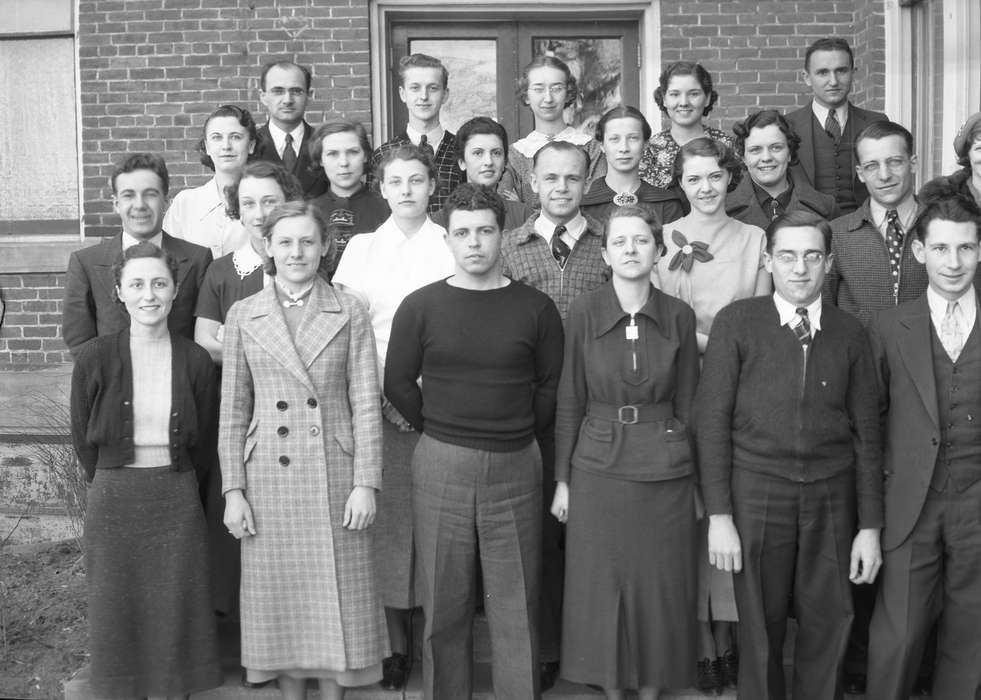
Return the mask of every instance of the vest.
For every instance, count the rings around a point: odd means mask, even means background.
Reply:
[[[932,489],[941,493],[949,482],[959,493],[981,479],[981,339],[976,322],[956,363],[951,361],[931,323],[932,352],[941,434],[941,443],[931,482]]]
[[[819,123],[817,117],[812,114],[812,141],[814,145],[815,166],[814,187],[820,192],[833,196],[843,211],[853,211],[858,205],[854,189],[853,148],[854,135],[853,128],[854,119],[848,119],[843,129],[841,138],[837,142],[824,130],[824,125]]]

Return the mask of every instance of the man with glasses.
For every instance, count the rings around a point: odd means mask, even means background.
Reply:
[[[737,695],[756,700],[785,700],[783,649],[791,594],[798,623],[792,696],[797,700],[841,698],[841,664],[852,618],[852,602],[848,584],[873,582],[881,564],[879,533],[883,519],[879,417],[872,356],[863,328],[855,318],[822,300],[821,288],[830,265],[831,229],[826,220],[800,209],[777,217],[766,229],[765,267],[773,276],[775,294],[736,301],[717,314],[708,344],[694,407],[701,487],[709,522],[709,564],[732,572],[739,618],[740,669]]]
[[[310,153],[307,146],[314,128],[304,120],[307,103],[311,95],[312,74],[309,68],[284,61],[267,63],[263,68],[260,78],[259,98],[268,115],[267,124],[259,128],[253,157],[257,160],[265,160],[283,166],[300,180],[306,200],[316,197],[326,192],[329,187],[323,169],[312,170]]]

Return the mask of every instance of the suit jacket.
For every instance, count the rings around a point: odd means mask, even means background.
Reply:
[[[798,155],[798,163],[790,168],[796,182],[805,182],[813,188],[815,175],[815,148],[813,139],[812,124],[814,119],[811,100],[805,106],[785,115],[788,121],[801,139]],[[873,122],[888,120],[885,114],[858,108],[849,102],[847,123],[851,124],[852,132],[856,137],[860,131]],[[852,167],[852,183],[856,201],[861,204],[869,196],[866,187],[858,178]],[[853,166],[856,165],[853,149],[849,148],[849,153]]]
[[[734,191],[728,194],[726,200],[726,209],[728,214],[739,221],[766,229],[771,220],[769,214],[765,212],[760,204],[751,178],[744,172],[739,184]],[[830,221],[839,215],[839,208],[833,197],[819,192],[804,181],[794,180],[787,211],[805,210],[814,213]]]
[[[122,251],[122,232],[97,244],[72,253],[67,268],[63,309],[62,336],[74,357],[82,344],[94,337],[115,333],[129,327],[130,320],[124,306],[118,301],[112,267]],[[197,294],[213,256],[209,249],[171,236],[163,232],[162,248],[177,260],[178,268],[178,289],[168,320],[171,333],[193,339]]]
[[[883,311],[874,316],[868,328],[880,396],[880,407],[883,423],[885,498],[885,525],[882,537],[882,549],[891,550],[902,544],[913,530],[923,508],[936,464],[941,435],[937,393],[933,365],[930,309],[925,293],[915,300]]]
[[[305,199],[311,199],[320,195],[327,191],[329,187],[325,173],[319,168],[312,170],[313,163],[310,153],[310,146],[314,127],[304,121],[304,136],[301,147],[297,152],[297,159],[292,172],[298,179],[302,186]],[[267,123],[258,129],[256,145],[253,154],[253,160],[263,160],[283,166],[283,162],[278,153]]]

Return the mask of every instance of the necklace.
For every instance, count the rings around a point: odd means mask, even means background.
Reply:
[[[288,308],[296,306],[300,307],[304,306],[305,298],[310,293],[314,285],[313,281],[299,292],[295,293],[291,292],[282,282],[277,276],[275,280],[281,292],[285,294],[288,298],[280,301],[284,308]]]

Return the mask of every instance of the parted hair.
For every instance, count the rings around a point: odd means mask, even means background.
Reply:
[[[739,156],[745,157],[745,142],[754,128],[762,129],[775,124],[781,133],[785,136],[790,154],[789,164],[794,165],[798,163],[798,155],[801,139],[785,117],[778,110],[766,109],[755,112],[744,120],[733,125],[733,131],[735,138],[735,149]]]
[[[297,217],[308,217],[312,219],[318,228],[322,242],[326,248],[326,252],[320,264],[320,270],[323,271],[333,260],[336,248],[336,243],[327,221],[320,209],[312,203],[301,200],[288,201],[275,207],[265,219],[262,226],[262,235],[266,240],[270,240],[277,224],[286,219]],[[267,274],[276,274],[275,263],[271,258],[264,263],[264,269]]]
[[[516,81],[516,95],[521,103],[528,105],[527,94],[530,86],[529,75],[532,70],[543,67],[553,68],[562,72],[565,77],[567,95],[563,107],[569,107],[578,100],[578,84],[568,65],[558,57],[547,55],[539,55],[523,68],[520,76]]]
[[[974,222],[979,239],[981,239],[981,211],[973,198],[965,195],[952,185],[948,178],[938,178],[926,184],[916,196],[921,209],[911,227],[912,232],[920,241],[924,243],[929,225],[932,221],[941,220],[961,223]]]
[[[738,185],[741,179],[743,171],[742,163],[731,148],[722,142],[704,136],[692,140],[681,146],[673,165],[671,187],[679,186],[683,172],[684,164],[687,159],[698,156],[714,158],[722,169],[726,170],[731,177],[726,192],[732,192]]]
[[[611,109],[604,113],[597,123],[594,134],[594,139],[602,144],[605,134],[606,125],[611,121],[617,119],[632,118],[638,120],[641,126],[643,137],[645,142],[649,141],[652,135],[652,129],[649,123],[640,110],[635,107],[627,105],[619,105]]]
[[[308,146],[308,150],[311,160],[311,169],[315,171],[323,171],[322,165],[323,143],[327,136],[334,134],[350,132],[356,135],[364,155],[364,168],[368,168],[374,154],[367,131],[361,123],[343,119],[326,122],[317,127],[312,134]]]
[[[176,288],[179,275],[178,263],[171,255],[150,241],[142,241],[127,248],[119,253],[112,266],[112,271],[115,287],[120,288],[123,271],[128,262],[135,259],[151,258],[163,261],[170,274],[172,281]],[[122,302],[117,296],[116,301],[121,304]]]
[[[268,73],[271,69],[276,67],[283,68],[288,68],[292,67],[300,70],[304,77],[306,90],[309,92],[312,84],[312,72],[308,67],[289,61],[274,61],[264,64],[260,76],[260,89],[265,91],[266,87],[266,78]]]
[[[854,54],[849,44],[844,38],[838,37],[826,37],[817,40],[810,45],[805,52],[804,65],[805,71],[809,70],[809,62],[812,54],[818,51],[840,51],[846,53],[849,57],[850,67],[854,68]]]
[[[134,153],[127,156],[114,167],[110,177],[110,182],[113,194],[116,195],[116,182],[119,175],[133,172],[137,170],[149,170],[157,174],[161,181],[163,193],[166,197],[169,190],[169,174],[165,161],[160,155],[152,153]]]
[[[649,228],[659,251],[663,251],[664,247],[663,236],[663,227],[657,220],[652,212],[635,205],[629,205],[621,207],[614,207],[604,225],[602,236],[602,247],[606,248],[612,221],[621,218],[638,218],[644,221]]]
[[[765,228],[766,251],[772,254],[775,239],[778,232],[784,228],[807,227],[813,227],[819,230],[823,239],[825,255],[831,252],[832,238],[832,228],[828,221],[816,213],[802,209],[787,212],[778,216]]]
[[[449,74],[444,64],[437,58],[421,53],[417,53],[402,57],[399,61],[398,72],[399,84],[404,86],[405,75],[406,71],[411,68],[434,68],[441,70],[442,81],[444,89],[448,88],[448,78]]]
[[[410,161],[417,160],[425,166],[430,180],[437,181],[436,169],[432,159],[426,152],[414,144],[406,143],[387,150],[383,149],[384,153],[375,168],[374,174],[375,178],[379,183],[384,183],[385,168],[396,160]]]
[[[912,156],[914,153],[914,138],[910,131],[898,123],[886,120],[880,120],[871,123],[859,132],[854,141],[853,147],[856,163],[859,162],[858,148],[860,143],[865,140],[878,140],[892,136],[898,136],[902,138],[906,146],[907,156]]]
[[[453,213],[457,211],[470,211],[491,210],[494,214],[500,231],[504,231],[506,211],[504,202],[500,195],[492,188],[469,182],[458,185],[449,196],[444,204],[447,226],[447,231],[451,230],[450,224]]]
[[[505,155],[505,162],[507,162],[508,143],[508,136],[506,130],[501,124],[486,116],[477,116],[467,121],[460,126],[456,134],[456,145],[458,157],[462,160],[467,143],[471,138],[477,135],[489,135],[496,136],[500,139]]]
[[[197,145],[197,150],[199,154],[199,159],[202,164],[211,170],[215,170],[214,162],[207,152],[207,140],[208,126],[213,119],[220,117],[234,117],[242,127],[246,129],[251,142],[255,144],[257,140],[257,126],[249,110],[235,105],[221,105],[207,117],[202,130],[202,135]]]
[[[279,164],[268,161],[255,161],[246,165],[239,181],[225,189],[225,206],[227,215],[233,219],[240,219],[240,211],[238,197],[241,182],[247,178],[256,179],[273,179],[279,186],[286,201],[298,200],[303,198],[302,186],[296,177]]]
[[[718,99],[718,93],[714,90],[711,75],[701,64],[689,61],[678,61],[668,65],[659,76],[659,84],[654,93],[655,101],[663,113],[668,114],[664,104],[664,98],[672,77],[690,75],[695,77],[707,97],[707,102],[703,110],[703,116],[708,116]]]

